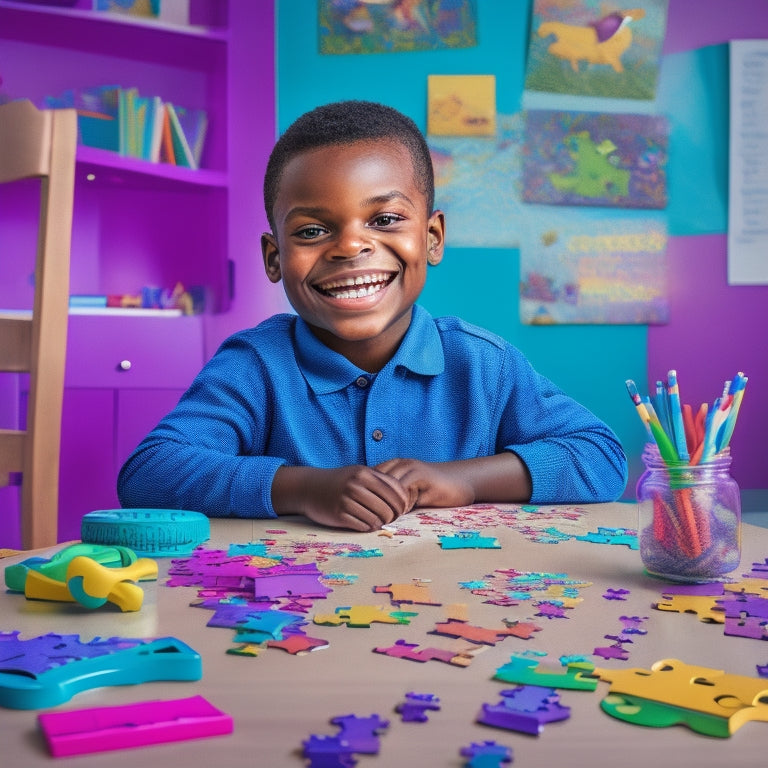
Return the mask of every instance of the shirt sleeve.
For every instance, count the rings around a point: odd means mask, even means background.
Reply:
[[[625,453],[616,435],[605,423],[535,370],[523,355],[513,348],[505,361],[503,380],[509,382],[501,420],[501,448],[517,454],[527,466],[532,480],[531,503],[580,504],[613,501],[621,495],[627,483],[627,461]]]
[[[271,485],[277,469],[285,463],[281,458],[264,455],[265,434],[269,417],[270,386],[257,356],[247,343],[235,337],[227,341],[203,369],[177,405],[142,442],[123,465],[117,480],[118,498],[124,507],[176,508],[198,511],[213,517],[226,516],[269,518],[277,517],[271,502]]]

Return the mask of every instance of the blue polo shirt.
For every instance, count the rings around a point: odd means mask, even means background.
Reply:
[[[617,438],[603,422],[534,370],[522,353],[500,337],[453,317],[433,318],[422,308],[415,305],[410,327],[394,357],[376,375],[363,371],[319,341],[300,317],[283,313],[228,338],[196,378],[175,409],[147,436],[125,463],[118,478],[118,495],[123,506],[181,508],[200,511],[212,516],[275,517],[270,492],[275,471],[283,465],[329,468],[356,464],[375,465],[392,458],[409,458],[432,462],[460,460],[513,451],[527,464],[532,480],[532,503],[585,503],[613,500],[622,493],[626,480],[626,458]]]

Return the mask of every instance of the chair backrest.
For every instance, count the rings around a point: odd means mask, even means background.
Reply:
[[[30,386],[25,430],[0,429],[0,486],[8,483],[10,473],[22,473],[21,518],[22,544],[27,550],[57,544],[59,459],[68,313],[70,258],[77,135],[76,110],[37,110],[31,102],[22,100],[0,105],[0,184],[39,177],[41,191],[35,269],[34,301],[31,316],[3,315],[0,308],[0,371],[28,372]],[[20,256],[4,252],[0,242],[0,263]]]

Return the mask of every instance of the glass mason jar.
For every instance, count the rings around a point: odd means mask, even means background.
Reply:
[[[710,461],[692,466],[686,463],[669,465],[661,459],[656,444],[647,444],[642,455],[645,471],[638,480],[636,491],[639,509],[639,546],[642,563],[649,574],[674,581],[693,582],[718,581],[739,566],[741,553],[741,507],[739,487],[730,474],[731,456],[727,448],[714,456]]]

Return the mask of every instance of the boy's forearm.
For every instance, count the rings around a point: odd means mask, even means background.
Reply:
[[[440,466],[474,489],[474,503],[512,503],[529,502],[532,491],[532,484],[530,474],[526,465],[514,452],[506,451],[496,455],[445,463]]]

